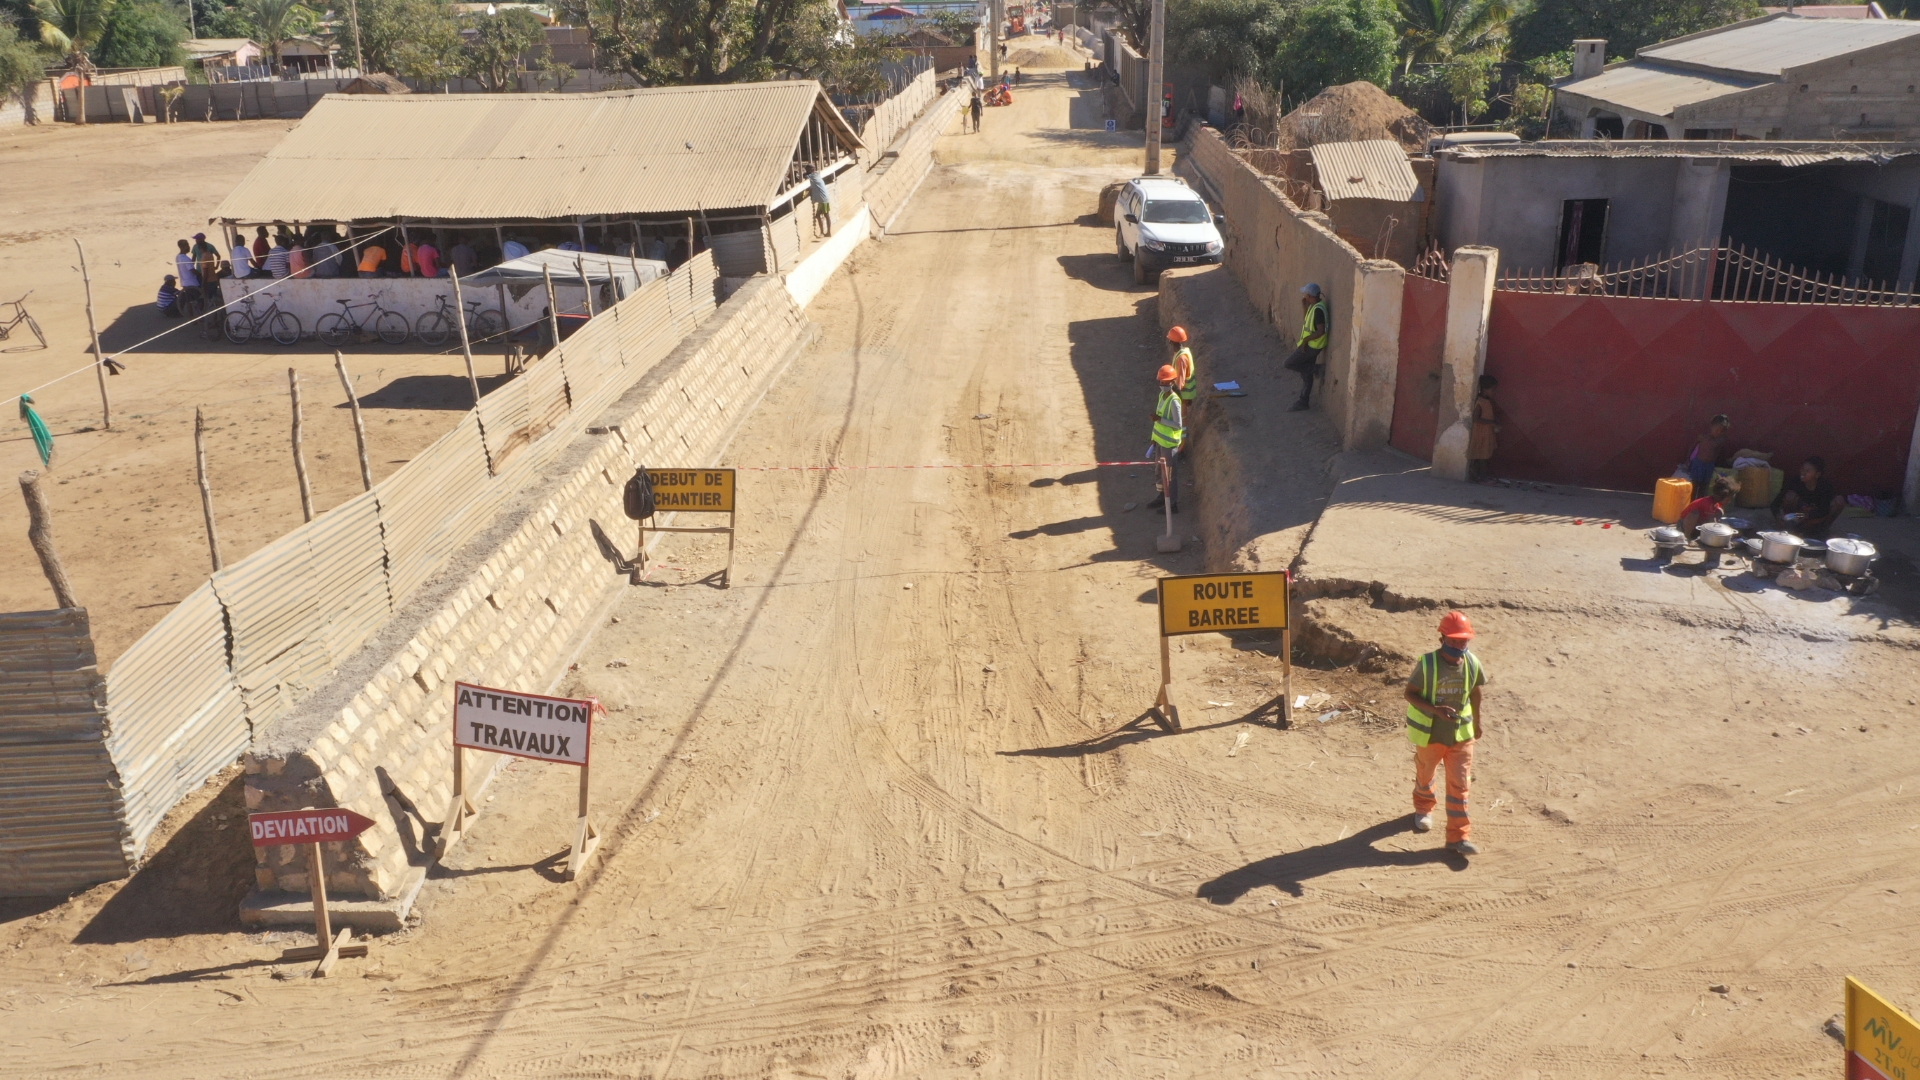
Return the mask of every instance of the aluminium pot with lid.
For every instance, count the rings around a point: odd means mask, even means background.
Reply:
[[[1708,522],[1699,526],[1696,532],[1696,537],[1702,548],[1717,549],[1726,549],[1730,546],[1734,538],[1738,536],[1739,530],[1729,525],[1719,522]]]
[[[1657,546],[1684,546],[1686,541],[1684,533],[1678,528],[1671,526],[1660,526],[1649,531],[1647,535]]]
[[[1805,543],[1803,539],[1790,533],[1774,531],[1760,533],[1761,549],[1761,557],[1768,562],[1787,564],[1794,562]]]
[[[1877,556],[1877,549],[1867,541],[1848,538],[1836,538],[1828,541],[1825,559],[1828,568],[1841,575],[1855,577],[1865,574]]]

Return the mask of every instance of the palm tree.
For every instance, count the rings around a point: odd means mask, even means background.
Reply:
[[[1405,73],[1416,63],[1441,64],[1471,57],[1482,58],[1503,48],[1509,22],[1518,14],[1519,4],[1511,0],[1396,0],[1402,23],[1400,49]]]
[[[270,67],[277,70],[280,45],[308,31],[315,25],[316,17],[300,0],[242,0],[237,9],[254,29],[254,38],[266,52]]]
[[[36,0],[35,11],[39,20],[39,34],[42,45],[64,54],[67,69],[76,74],[78,86],[76,94],[79,104],[78,123],[86,124],[85,89],[94,68],[88,54],[103,37],[118,0]]]

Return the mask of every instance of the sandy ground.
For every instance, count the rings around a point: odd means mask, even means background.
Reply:
[[[1140,453],[1159,348],[1153,294],[1136,288],[1089,215],[1100,184],[1133,170],[1125,139],[1077,129],[1079,94],[1053,82],[988,115],[986,134],[944,137],[937,166],[886,240],[860,251],[809,312],[824,331],[745,425],[726,462],[743,468],[1008,463],[1005,469],[742,473],[742,540],[732,590],[703,583],[722,553],[706,539],[670,546],[661,576],[630,594],[582,655],[566,689],[600,695],[614,711],[596,734],[594,802],[607,842],[583,882],[559,883],[576,774],[520,762],[492,786],[486,813],[421,894],[422,921],[320,983],[269,959],[288,936],[236,932],[222,865],[244,865],[233,783],[217,781],[179,813],[179,832],[141,877],[60,904],[14,905],[0,928],[0,1073],[11,1075],[808,1077],[1400,1077],[1833,1076],[1839,1050],[1821,1030],[1850,971],[1904,1002],[1915,1000],[1916,797],[1903,794],[1913,753],[1911,653],[1878,643],[1844,649],[1782,637],[1753,655],[1682,637],[1671,620],[1526,609],[1488,614],[1481,649],[1493,673],[1474,804],[1484,854],[1470,863],[1407,831],[1408,759],[1395,702],[1400,672],[1296,670],[1295,692],[1326,692],[1341,716],[1271,725],[1282,669],[1272,641],[1187,638],[1171,658],[1189,730],[1173,736],[1140,721],[1157,684],[1151,581],[1201,564],[1201,549],[1155,557],[1145,470],[1087,466]],[[1354,598],[1347,614],[1361,633],[1414,649],[1431,614],[1391,612]],[[1467,543],[1436,514],[1424,544]]]
[[[0,134],[0,301],[34,290],[25,303],[48,337],[48,349],[23,347],[24,327],[0,345],[0,394],[8,397],[85,369],[32,395],[57,440],[48,482],[58,545],[81,603],[89,609],[99,655],[108,662],[206,578],[210,563],[193,462],[193,409],[204,407],[210,429],[207,452],[223,555],[230,564],[303,521],[291,455],[287,368],[300,370],[306,414],[305,443],[317,512],[362,491],[351,423],[329,349],[310,339],[290,348],[205,342],[187,328],[121,357],[128,369],[109,381],[114,423],[103,431],[99,384],[91,369],[83,287],[74,238],[86,244],[103,347],[111,356],[180,323],[162,318],[151,305],[162,277],[172,272],[175,241],[198,232],[226,194],[291,126],[290,120],[216,124],[13,127]],[[353,344],[343,351],[364,405],[374,479],[388,474],[443,433],[472,401],[457,347],[428,354],[412,341],[399,346]],[[53,597],[25,538],[25,508],[10,479],[0,506],[0,611],[52,608]],[[0,465],[9,477],[40,464],[14,403],[7,403],[0,433]],[[503,370],[498,356],[482,356],[479,374],[498,377]]]

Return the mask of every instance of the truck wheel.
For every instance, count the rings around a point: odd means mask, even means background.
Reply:
[[[1116,226],[1116,249],[1117,255],[1120,261],[1125,262],[1130,261],[1132,256],[1128,251],[1124,243],[1124,236],[1120,229]]]
[[[1133,279],[1136,285],[1146,285],[1152,283],[1157,275],[1146,267],[1143,261],[1136,257],[1133,263]]]

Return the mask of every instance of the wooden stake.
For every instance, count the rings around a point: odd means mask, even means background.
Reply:
[[[453,846],[464,836],[469,819],[477,815],[477,809],[467,794],[464,764],[464,748],[456,744],[453,748],[453,793],[449,815],[443,824],[438,837],[437,859],[444,859]]]
[[[292,428],[291,439],[294,462],[304,520],[310,522],[314,519],[313,499],[303,451],[303,411],[301,405],[299,378],[296,368],[289,367],[288,373],[292,414]]]
[[[1284,722],[1290,723],[1292,715],[1293,690],[1291,681],[1292,669],[1291,658],[1292,586],[1291,575],[1289,571],[1285,579],[1287,592],[1287,617],[1282,633],[1283,673],[1282,702],[1281,716]]]
[[[457,269],[449,266],[448,270],[453,286],[455,304],[454,318],[459,329],[468,379],[475,409],[478,409],[481,395],[477,380],[468,329],[464,317],[464,303]]]
[[[1181,728],[1177,706],[1172,703],[1170,694],[1171,668],[1169,639],[1165,634],[1162,626],[1160,638],[1161,683],[1155,706],[1167,730],[1178,732]]]
[[[574,881],[599,845],[600,836],[589,814],[590,766],[583,764],[580,768],[580,775],[578,791],[578,814],[576,831],[565,874],[565,880]]]
[[[365,957],[369,951],[369,945],[350,945],[352,930],[343,926],[336,937],[332,931],[326,893],[321,847],[318,842],[309,846],[309,865],[310,891],[313,898],[317,945],[283,950],[281,961],[289,962],[320,961],[311,977],[324,979],[341,957]]]
[[[553,342],[553,349],[557,352],[560,347],[560,332],[558,320],[557,298],[554,286],[551,279],[550,267],[543,265],[542,269],[546,295],[548,300],[550,326]]]
[[[20,474],[19,480],[29,515],[28,537],[56,598],[58,606],[63,609],[79,608],[72,586],[54,545],[51,526],[51,512],[44,492],[40,485],[41,473],[30,470]]]
[[[86,298],[86,310],[95,361],[94,365],[102,399],[103,419],[103,429],[111,430],[111,409],[106,380],[107,371],[97,331],[90,277],[83,244],[76,236],[75,241],[78,250]],[[84,100],[85,85],[80,88],[80,94]]]
[[[205,425],[201,410],[196,406],[194,438],[197,475],[213,572],[222,570],[222,558],[216,530],[204,437]]]
[[[349,404],[356,440],[360,470],[363,482],[363,490],[371,490],[373,483],[365,429],[360,406],[340,350],[335,352],[335,366]]]

